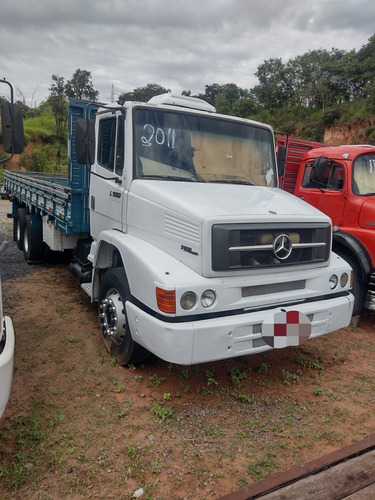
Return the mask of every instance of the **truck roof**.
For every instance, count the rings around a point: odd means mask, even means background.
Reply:
[[[310,150],[305,154],[303,159],[314,158],[321,156],[326,156],[326,157],[338,160],[343,159],[348,159],[352,160],[356,157],[361,154],[368,153],[375,153],[375,146],[369,145],[343,145],[339,146],[330,146],[315,148]]]

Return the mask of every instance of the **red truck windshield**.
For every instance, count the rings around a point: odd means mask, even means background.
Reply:
[[[135,112],[135,125],[134,129],[136,162],[135,169],[135,178],[144,178],[206,182],[240,183],[276,187],[276,174],[274,156],[273,136],[269,129],[246,123],[227,120],[213,116],[209,117],[174,111],[137,108]]]
[[[353,193],[359,195],[366,195],[375,194],[375,153],[369,153],[358,156],[353,163]]]

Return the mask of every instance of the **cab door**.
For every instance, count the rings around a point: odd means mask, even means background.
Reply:
[[[332,219],[332,225],[340,227],[343,223],[343,217],[347,196],[347,178],[345,165],[334,161],[324,157],[320,157],[313,161],[307,161],[304,168],[304,172],[301,185],[295,194],[304,200],[320,210]]]
[[[126,191],[123,186],[123,182],[125,147],[125,121],[124,116],[120,111],[112,114],[98,117],[97,128],[97,144],[96,159],[95,163],[92,167],[90,179],[90,222],[91,234],[95,239],[101,231],[108,229],[115,229],[122,230],[123,211],[126,206]]]

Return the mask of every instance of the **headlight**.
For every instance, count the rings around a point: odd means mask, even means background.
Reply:
[[[216,299],[216,295],[214,291],[212,290],[206,290],[202,293],[201,298],[201,304],[204,308],[208,308],[212,306]]]
[[[343,286],[343,288],[347,285],[349,278],[347,273],[343,273],[340,278],[340,284],[342,288]]]
[[[329,283],[330,287],[332,290],[335,289],[338,283],[338,278],[335,274],[331,275],[329,279]]]
[[[180,304],[181,306],[184,310],[188,310],[192,309],[195,305],[197,301],[197,297],[195,293],[191,291],[188,291],[183,294],[180,300]]]

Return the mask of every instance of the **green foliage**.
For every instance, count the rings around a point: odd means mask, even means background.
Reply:
[[[39,146],[35,146],[32,153],[31,158],[31,168],[30,170],[38,172],[42,172],[47,170],[46,169],[48,164],[48,157],[47,153],[46,148],[41,147]]]
[[[370,144],[375,144],[375,125],[374,125],[366,128],[366,135]]]
[[[159,377],[155,374],[150,374],[149,379],[154,385],[159,386],[165,379],[165,377]]]
[[[63,138],[66,133],[67,129],[68,104],[67,100],[65,96],[65,85],[64,78],[57,75],[52,75],[52,84],[50,88],[51,93],[48,99],[48,104],[51,108],[55,121],[55,132],[57,137]]]
[[[24,123],[25,145],[31,141],[35,142],[37,141],[45,143],[53,143],[56,139],[54,127],[54,119],[52,113],[44,113],[44,114],[30,118],[24,119]]]
[[[163,403],[159,403],[157,404],[151,408],[151,413],[152,413],[159,419],[164,421],[175,417],[175,413],[173,409],[169,407],[165,407]]]
[[[65,85],[65,94],[67,98],[76,98],[81,100],[98,101],[99,92],[95,90],[91,81],[91,72],[85,70],[77,69],[74,73],[71,80],[68,80]]]
[[[332,109],[325,111],[322,115],[321,119],[321,123],[325,126],[329,126],[335,123],[340,119],[342,112],[340,108],[338,107],[333,107]]]
[[[169,90],[157,84],[150,83],[145,86],[137,88],[130,92],[124,92],[120,94],[118,99],[120,102],[131,101],[147,102],[153,97],[161,94],[169,92]]]
[[[275,453],[272,451],[267,451],[264,456],[259,459],[254,463],[250,463],[248,466],[248,473],[252,476],[254,480],[258,480],[262,478],[272,474],[279,466]]]
[[[241,372],[237,367],[233,367],[230,372],[230,376],[233,386],[238,387],[241,385],[242,381],[246,380],[247,376],[246,372]]]
[[[58,166],[61,171],[61,165],[65,166],[67,163],[67,154],[66,135],[62,138],[56,135],[55,120],[50,107],[44,103],[41,107],[40,112],[28,117],[24,118],[25,145],[32,145],[32,148],[28,147],[20,157],[21,166],[29,171],[46,172],[54,172]]]

